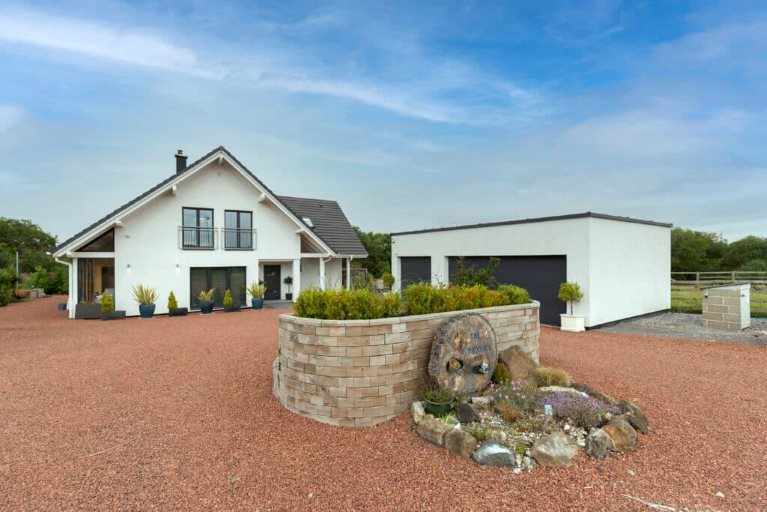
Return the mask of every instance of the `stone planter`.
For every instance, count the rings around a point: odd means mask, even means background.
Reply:
[[[233,305],[229,306],[225,306],[224,308],[224,311],[228,313],[235,312],[239,312],[241,309],[242,308],[238,305]]]
[[[102,313],[102,320],[109,321],[107,320],[112,320],[125,319],[126,313],[127,312],[120,310],[122,311],[114,311],[107,313]]]
[[[561,330],[571,332],[581,332],[585,331],[585,317],[581,316],[573,315],[561,314]]]
[[[188,310],[185,306],[181,308],[174,308],[170,310],[169,311],[168,315],[171,317],[181,316],[185,316],[188,314]]]
[[[427,370],[435,332],[448,319],[469,313],[479,314],[489,322],[495,334],[498,352],[515,345],[537,361],[539,350],[539,302],[525,304],[423,315],[371,320],[322,320],[302,318],[284,314],[279,316],[279,356],[273,364],[273,392],[280,402],[291,411],[328,424],[343,426],[370,426],[386,421],[409,409],[411,403],[418,398]]]
[[[144,319],[149,319],[153,318],[156,307],[156,304],[140,304],[139,309],[140,317]]]

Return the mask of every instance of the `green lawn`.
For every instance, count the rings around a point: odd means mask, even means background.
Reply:
[[[703,291],[687,286],[672,286],[671,291],[671,311],[690,313],[701,313]],[[767,288],[763,287],[761,288],[752,288],[751,293],[751,311],[752,317],[767,317]]]

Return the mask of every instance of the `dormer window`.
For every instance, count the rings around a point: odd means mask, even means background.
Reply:
[[[309,217],[302,217],[302,221],[309,227],[314,229],[314,225],[311,218]]]

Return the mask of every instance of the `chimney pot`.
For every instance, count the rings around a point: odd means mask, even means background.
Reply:
[[[185,170],[187,166],[187,156],[183,154],[183,150],[179,149],[175,155],[176,163],[176,173],[179,174]]]

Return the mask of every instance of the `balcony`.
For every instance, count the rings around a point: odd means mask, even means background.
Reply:
[[[224,228],[222,231],[222,245],[225,250],[256,250],[256,229],[228,228]]]
[[[179,226],[179,248],[186,250],[212,250],[216,249],[216,228],[211,227]]]

